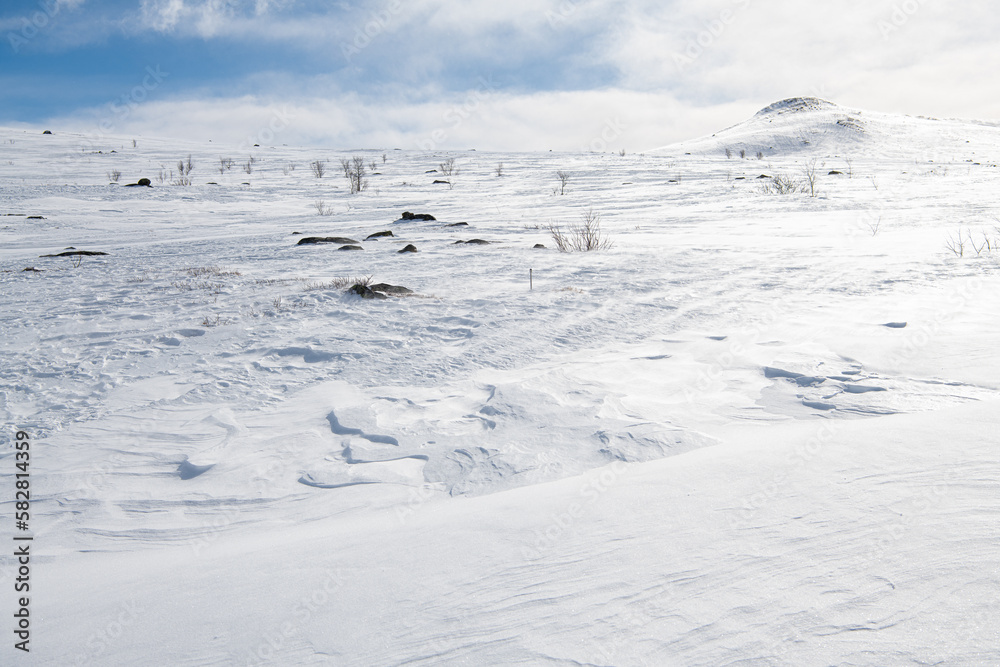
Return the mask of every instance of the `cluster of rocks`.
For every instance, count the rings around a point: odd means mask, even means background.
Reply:
[[[386,299],[390,295],[400,296],[404,295],[413,294],[413,291],[405,287],[382,283],[371,285],[366,285],[361,283],[357,283],[348,289],[348,293],[357,295],[364,299]]]

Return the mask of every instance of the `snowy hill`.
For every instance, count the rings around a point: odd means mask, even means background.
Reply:
[[[743,150],[750,157],[756,157],[759,151],[766,159],[777,156],[826,154],[855,158],[919,160],[924,163],[935,161],[954,161],[958,155],[975,155],[975,148],[995,145],[1000,124],[912,117],[849,109],[821,99],[805,97],[787,99],[765,107],[750,119],[708,137],[659,150],[708,155],[723,153],[728,149],[736,156]]]
[[[783,101],[716,135],[645,155],[444,153],[197,144],[142,137],[74,135],[0,128],[0,409],[7,424],[0,462],[6,521],[1,538],[32,534],[31,654],[0,647],[3,664],[62,665],[428,664],[774,665],[997,664],[995,621],[1000,615],[998,452],[1000,273],[1000,129],[987,123],[930,120],[846,110],[827,101]],[[31,531],[14,528],[15,427],[31,437]],[[610,249],[559,253],[549,227],[568,231],[595,212]],[[0,559],[0,612],[14,614],[15,558]],[[410,292],[365,300],[347,289],[359,281],[406,287]],[[352,195],[339,161],[362,157],[368,188]],[[780,176],[797,186],[785,195],[767,187]],[[814,159],[814,197],[802,188]]]

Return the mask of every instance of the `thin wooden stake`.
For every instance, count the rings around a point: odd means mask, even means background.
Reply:
[[[533,269],[529,269],[529,291],[533,290]]]

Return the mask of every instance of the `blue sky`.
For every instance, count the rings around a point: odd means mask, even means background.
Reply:
[[[994,83],[1000,64],[1000,14],[987,0],[947,3],[940,0],[829,0],[820,4],[788,0],[519,0],[493,1],[395,0],[323,3],[313,0],[14,0],[0,8],[0,124],[59,128],[101,135],[153,135],[237,143],[317,144],[338,147],[535,150],[641,150],[707,134],[740,121],[769,103],[789,96],[816,95],[851,107],[934,116],[1000,119],[1000,87]]]

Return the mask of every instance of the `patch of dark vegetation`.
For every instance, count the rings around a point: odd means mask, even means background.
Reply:
[[[101,251],[90,251],[68,250],[60,253],[43,255],[39,257],[54,257],[77,256],[104,256],[109,254]]]
[[[385,294],[372,290],[367,286],[360,283],[356,283],[348,289],[348,293],[356,295],[364,299],[384,299],[388,298]]]
[[[324,244],[328,243],[335,244],[343,244],[354,245],[360,243],[356,240],[344,237],[306,237],[298,241],[297,245]]]
[[[400,219],[410,221],[435,221],[436,219],[433,215],[427,214],[415,214],[407,211],[402,214]]]
[[[382,283],[370,285],[370,289],[376,292],[380,292],[386,294],[402,295],[405,294],[412,294],[413,291],[405,287]]]

